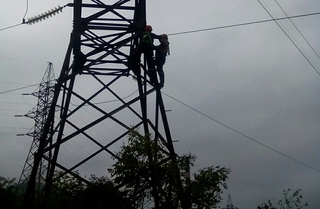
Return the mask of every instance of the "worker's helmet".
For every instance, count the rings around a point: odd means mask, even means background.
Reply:
[[[145,31],[150,31],[151,33],[152,29],[152,26],[150,25],[146,25],[145,27]]]

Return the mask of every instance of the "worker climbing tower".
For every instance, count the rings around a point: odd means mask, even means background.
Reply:
[[[151,134],[153,139],[163,141],[166,147],[169,159],[175,161],[176,157],[160,89],[157,84],[151,85],[144,58],[141,63],[133,63],[133,57],[136,49],[139,44],[139,39],[147,22],[146,15],[146,0],[118,0],[110,5],[112,1],[92,0],[75,0],[66,6],[73,7],[73,28],[62,68],[54,90],[54,94],[46,122],[43,129],[37,153],[35,154],[33,166],[24,200],[25,208],[33,201],[35,194],[35,185],[37,174],[41,166],[41,161],[46,160],[50,165],[44,187],[44,194],[49,194],[52,183],[55,179],[54,174],[57,169],[66,174],[72,175],[81,180],[88,183],[87,176],[93,173],[93,165],[100,166],[100,170],[107,171],[107,166],[113,164],[111,159],[120,148],[127,140],[127,136],[133,129],[139,129],[141,134]],[[49,158],[48,153],[53,153]]]
[[[36,106],[23,116],[33,119],[35,122],[34,126],[26,135],[32,137],[33,139],[31,146],[18,183],[18,188],[23,191],[23,188],[29,180],[31,171],[33,167],[34,162],[34,158],[39,148],[40,141],[43,130],[44,125],[47,121],[47,118],[54,94],[54,89],[55,79],[54,75],[53,64],[49,63],[47,67],[43,77],[40,83],[38,88],[30,94],[38,98]],[[50,166],[48,161],[42,159],[39,164],[35,181],[35,192],[37,196],[41,190],[41,185],[43,185],[45,181],[48,170]],[[46,152],[46,158],[50,159],[51,152]],[[44,137],[46,144],[50,144],[49,138]],[[19,135],[23,135],[25,134],[17,134]]]

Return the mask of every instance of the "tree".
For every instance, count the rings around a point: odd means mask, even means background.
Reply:
[[[79,193],[76,203],[77,203],[75,208],[80,209],[97,208],[101,209],[106,208],[129,209],[134,209],[131,205],[130,200],[126,198],[125,192],[119,191],[110,180],[105,177],[98,178],[92,174],[91,179],[92,183],[87,186],[87,188]]]
[[[304,207],[309,205],[306,203],[302,203],[302,195],[300,194],[301,190],[302,189],[298,189],[292,193],[290,189],[286,189],[288,190],[283,190],[284,199],[283,200],[279,200],[277,204],[278,206],[278,208],[274,206],[270,200],[268,200],[268,203],[264,203],[257,207],[257,209],[300,209]]]
[[[66,174],[60,171],[56,171],[54,179],[53,184],[49,194],[47,195],[38,197],[35,201],[33,208],[36,209],[59,209],[57,208],[66,209],[70,209],[75,208],[75,204],[77,201],[79,195],[82,191],[86,189],[86,185],[80,180],[72,175]],[[74,172],[77,174],[79,172]]]
[[[191,200],[192,204],[199,208],[211,208],[219,204],[222,199],[221,195],[223,192],[221,186],[227,190],[227,186],[225,181],[228,177],[227,176],[230,172],[230,170],[225,168],[220,168],[219,166],[215,167],[212,166],[207,168],[201,169],[198,174],[194,174],[194,179],[190,185],[190,190],[192,191]]]
[[[173,160],[165,149],[166,143],[155,140],[151,140],[149,135],[143,136],[133,130],[129,135],[128,145],[124,144],[116,155],[118,160],[110,171],[115,183],[121,186],[122,190],[126,191],[129,198],[133,201],[136,208],[140,207],[144,204],[146,200],[150,200],[154,201],[158,198],[158,208],[181,208],[188,209],[192,207],[201,208],[211,208],[216,206],[221,200],[222,188],[227,188],[225,182],[231,169],[216,167],[210,167],[199,170],[197,174],[194,174],[192,180],[186,175],[189,165],[193,166],[196,158],[193,154],[189,154],[175,157],[176,160]]]
[[[36,204],[34,204],[34,209],[81,209],[96,208],[103,209],[110,208],[129,209],[133,209],[130,204],[130,201],[126,197],[126,193],[119,191],[109,179],[105,177],[96,177],[95,175],[91,175],[89,179],[90,183],[86,184],[80,180],[73,176],[67,174],[63,175],[63,172],[58,172],[54,175],[61,177],[56,181],[55,181],[49,195],[40,199],[36,200]]]
[[[1,177],[0,178],[0,208],[3,209],[14,209],[18,207],[18,199],[16,193],[16,188],[17,186],[15,182],[15,179],[8,179]]]

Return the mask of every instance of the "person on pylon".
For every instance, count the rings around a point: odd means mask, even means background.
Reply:
[[[146,24],[144,32],[140,40],[140,57],[143,52],[147,62],[149,75],[151,84],[155,84],[156,75],[154,58],[153,57],[153,51],[155,47],[153,44],[154,39],[156,39],[160,40],[161,36],[152,33],[152,26]]]
[[[166,56],[170,54],[169,50],[169,46],[168,37],[166,34],[162,34],[160,40],[160,45],[159,45],[155,47],[156,51],[155,62],[157,71],[160,79],[159,86],[161,89],[164,85],[164,76],[163,65],[164,65],[166,60]]]

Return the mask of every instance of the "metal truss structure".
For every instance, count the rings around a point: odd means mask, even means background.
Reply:
[[[54,95],[46,123],[44,124],[42,134],[24,200],[24,205],[28,206],[34,200],[35,186],[35,180],[42,161],[46,160],[50,165],[44,187],[44,193],[49,194],[52,183],[55,179],[54,174],[57,168],[65,174],[73,175],[84,182],[89,183],[85,175],[89,175],[95,169],[106,174],[107,166],[111,167],[112,159],[116,158],[115,154],[123,144],[127,143],[127,136],[133,129],[139,129],[142,134],[149,134],[156,140],[162,141],[166,145],[169,160],[177,160],[173,145],[164,105],[160,89],[157,84],[151,85],[145,65],[145,61],[138,64],[139,70],[133,70],[132,58],[146,23],[146,0],[117,0],[111,5],[107,5],[101,0],[75,0],[67,6],[73,7],[74,12],[73,29],[60,75],[55,86]],[[48,153],[52,153],[52,157],[48,157]],[[47,143],[48,139],[52,143]]]
[[[223,209],[239,209],[239,208],[233,205],[232,200],[230,194],[228,195],[228,199],[226,207],[222,208]]]
[[[43,130],[44,125],[47,121],[49,111],[54,95],[55,76],[54,75],[53,64],[49,63],[42,79],[37,90],[30,94],[38,98],[37,105],[31,110],[23,116],[33,119],[35,123],[34,127],[26,135],[33,137],[32,143],[18,183],[18,188],[22,188],[26,185],[30,178],[30,174],[33,168],[34,162],[34,157],[38,151],[41,137]],[[35,192],[38,196],[41,188],[44,184],[49,167],[48,161],[41,159],[38,169],[35,181]],[[50,159],[51,152],[46,152],[45,156]],[[50,144],[50,141],[47,140],[47,136],[42,138],[46,140],[45,144]]]

